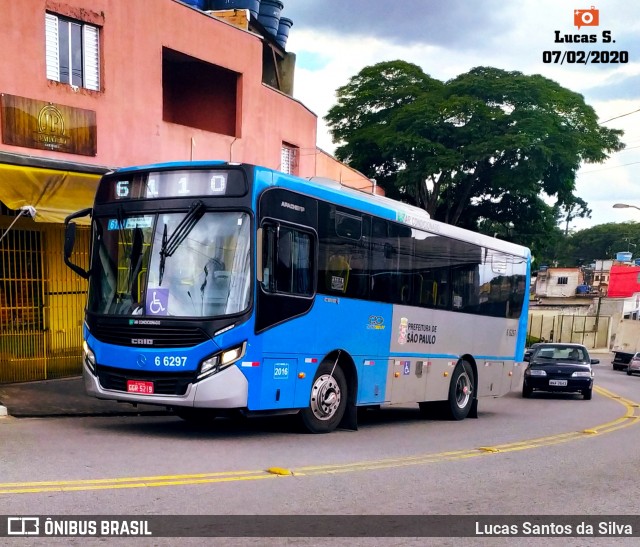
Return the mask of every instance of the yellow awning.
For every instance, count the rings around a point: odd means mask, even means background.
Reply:
[[[16,210],[28,205],[35,208],[36,212],[35,220],[39,222],[62,223],[69,214],[93,205],[94,198],[99,180],[101,175],[27,166],[6,164],[0,164],[0,199],[8,208]],[[81,223],[88,222],[88,218],[77,220]]]

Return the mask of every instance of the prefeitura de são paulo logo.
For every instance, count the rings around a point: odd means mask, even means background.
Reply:
[[[542,58],[543,62],[547,64],[620,64],[629,62],[629,54],[627,50],[610,50],[611,45],[616,43],[612,30],[605,28],[600,30],[601,21],[606,24],[605,16],[601,17],[600,9],[593,6],[573,9],[573,26],[577,28],[578,32],[573,29],[569,31],[564,30],[554,30],[554,44],[567,44],[567,49],[560,49],[543,51]],[[604,48],[592,45],[586,48],[581,44],[607,44]],[[592,31],[587,33],[585,30]]]

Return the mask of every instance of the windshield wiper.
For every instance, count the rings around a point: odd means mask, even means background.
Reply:
[[[135,301],[135,296],[133,292],[133,288],[142,266],[144,242],[144,236],[141,228],[135,227],[133,231],[131,246],[131,251],[129,255],[130,266],[128,284],[128,290],[130,290],[132,299]]]
[[[165,267],[166,258],[172,256],[202,217],[205,211],[205,206],[202,201],[198,200],[193,203],[185,216],[177,226],[169,237],[167,235],[167,224],[164,225],[164,228],[160,252],[159,277],[159,285],[161,285]]]
[[[122,205],[120,205],[117,210],[117,223],[119,240],[121,241],[123,246],[123,250],[126,256],[128,252],[129,241],[127,240],[127,236],[125,226],[126,221]]]

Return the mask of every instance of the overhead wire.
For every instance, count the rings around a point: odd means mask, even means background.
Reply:
[[[607,120],[605,120],[601,122],[602,124],[607,123],[616,119],[622,118],[638,112],[640,112],[640,107],[639,109],[629,112],[628,113],[613,117]]]

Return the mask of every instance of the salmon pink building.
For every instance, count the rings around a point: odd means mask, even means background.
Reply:
[[[286,50],[286,38],[273,26],[279,15],[271,11],[261,18],[258,0],[218,2],[214,1],[30,0],[26,2],[3,2],[0,20],[0,49],[3,53],[0,88],[0,383],[75,374],[80,368],[81,323],[87,284],[62,266],[62,224],[66,214],[91,205],[99,175],[114,167],[177,160],[220,160],[253,163],[306,177],[329,177],[355,187],[370,189],[370,180],[316,148],[317,116],[293,96],[295,77],[295,54]],[[264,0],[277,9],[280,1]]]

